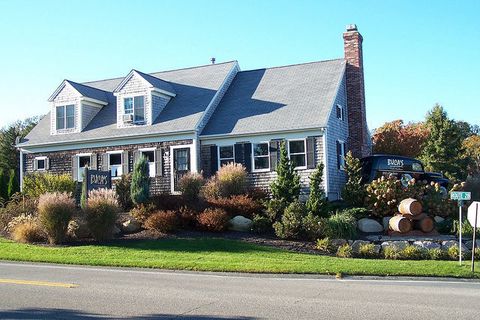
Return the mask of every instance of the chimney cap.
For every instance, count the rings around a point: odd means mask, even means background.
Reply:
[[[213,57],[210,59],[211,63],[211,64],[215,64],[216,60],[216,59],[217,58]]]
[[[348,24],[346,27],[346,31],[348,32],[353,31],[358,31],[357,26],[356,24]]]

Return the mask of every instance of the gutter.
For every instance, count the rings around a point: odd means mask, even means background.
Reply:
[[[211,140],[221,138],[246,137],[244,136],[259,136],[269,134],[295,133],[297,132],[312,131],[319,130],[323,132],[327,131],[326,130],[326,127],[312,127],[308,128],[292,129],[287,130],[283,130],[269,131],[250,133],[228,134],[221,134],[205,135],[201,135],[199,136],[201,140]]]

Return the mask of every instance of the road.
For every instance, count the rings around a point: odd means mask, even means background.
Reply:
[[[295,276],[223,274],[160,271],[152,270],[70,266],[0,262],[0,319],[206,319],[396,319],[478,319],[480,311],[480,283],[459,281],[430,281],[347,279],[337,280],[332,278],[309,276]]]

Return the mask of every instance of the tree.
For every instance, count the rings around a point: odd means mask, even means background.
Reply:
[[[463,141],[463,147],[465,151],[465,156],[468,160],[469,164],[468,169],[468,174],[473,176],[476,175],[480,175],[480,135],[472,135]]]
[[[141,157],[135,164],[132,176],[131,189],[131,194],[132,202],[136,205],[143,204],[148,200],[149,196],[150,179],[149,176],[149,168],[148,161],[146,157]]]
[[[400,155],[412,157],[418,157],[420,154],[429,134],[428,129],[423,123],[412,123],[404,124],[403,120],[396,120],[394,121],[385,123],[380,128],[376,129],[372,137],[374,153],[378,153]]]
[[[327,212],[327,201],[323,187],[322,183],[323,181],[323,177],[324,165],[320,162],[317,166],[315,170],[310,177],[310,192],[309,197],[306,203],[306,207],[309,212],[317,216],[326,216]]]
[[[444,173],[449,178],[453,180],[464,180],[467,175],[466,169],[468,161],[463,157],[464,151],[462,144],[465,132],[456,122],[448,118],[447,114],[443,107],[437,104],[432,109],[427,115],[426,120],[426,124],[430,133],[429,139],[426,142],[421,157],[427,169],[430,170]]]
[[[348,205],[355,207],[360,207],[364,205],[364,201],[366,193],[364,185],[362,183],[362,169],[360,160],[352,155],[350,150],[345,157],[345,171],[347,175],[347,181],[342,191],[342,197]]]
[[[9,173],[9,177],[7,191],[7,195],[9,199],[13,196],[12,195],[20,191],[19,187],[18,178],[14,169],[11,169]]]
[[[285,144],[283,141],[280,148],[280,158],[276,170],[277,174],[277,178],[270,185],[272,194],[272,198],[284,202],[288,205],[298,199],[300,192],[300,178],[298,174],[295,170],[294,164],[289,160]]]
[[[0,169],[0,199],[7,200],[8,200],[7,179],[9,179],[6,177],[5,170],[1,168]]]

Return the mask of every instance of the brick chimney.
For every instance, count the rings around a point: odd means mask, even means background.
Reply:
[[[355,157],[362,157],[371,154],[370,137],[366,121],[365,91],[364,86],[363,56],[362,49],[363,36],[359,33],[356,24],[351,24],[346,26],[346,32],[343,33],[344,43],[344,55],[347,63],[346,68],[346,81],[347,101],[349,128],[349,136],[348,147],[352,152]]]

